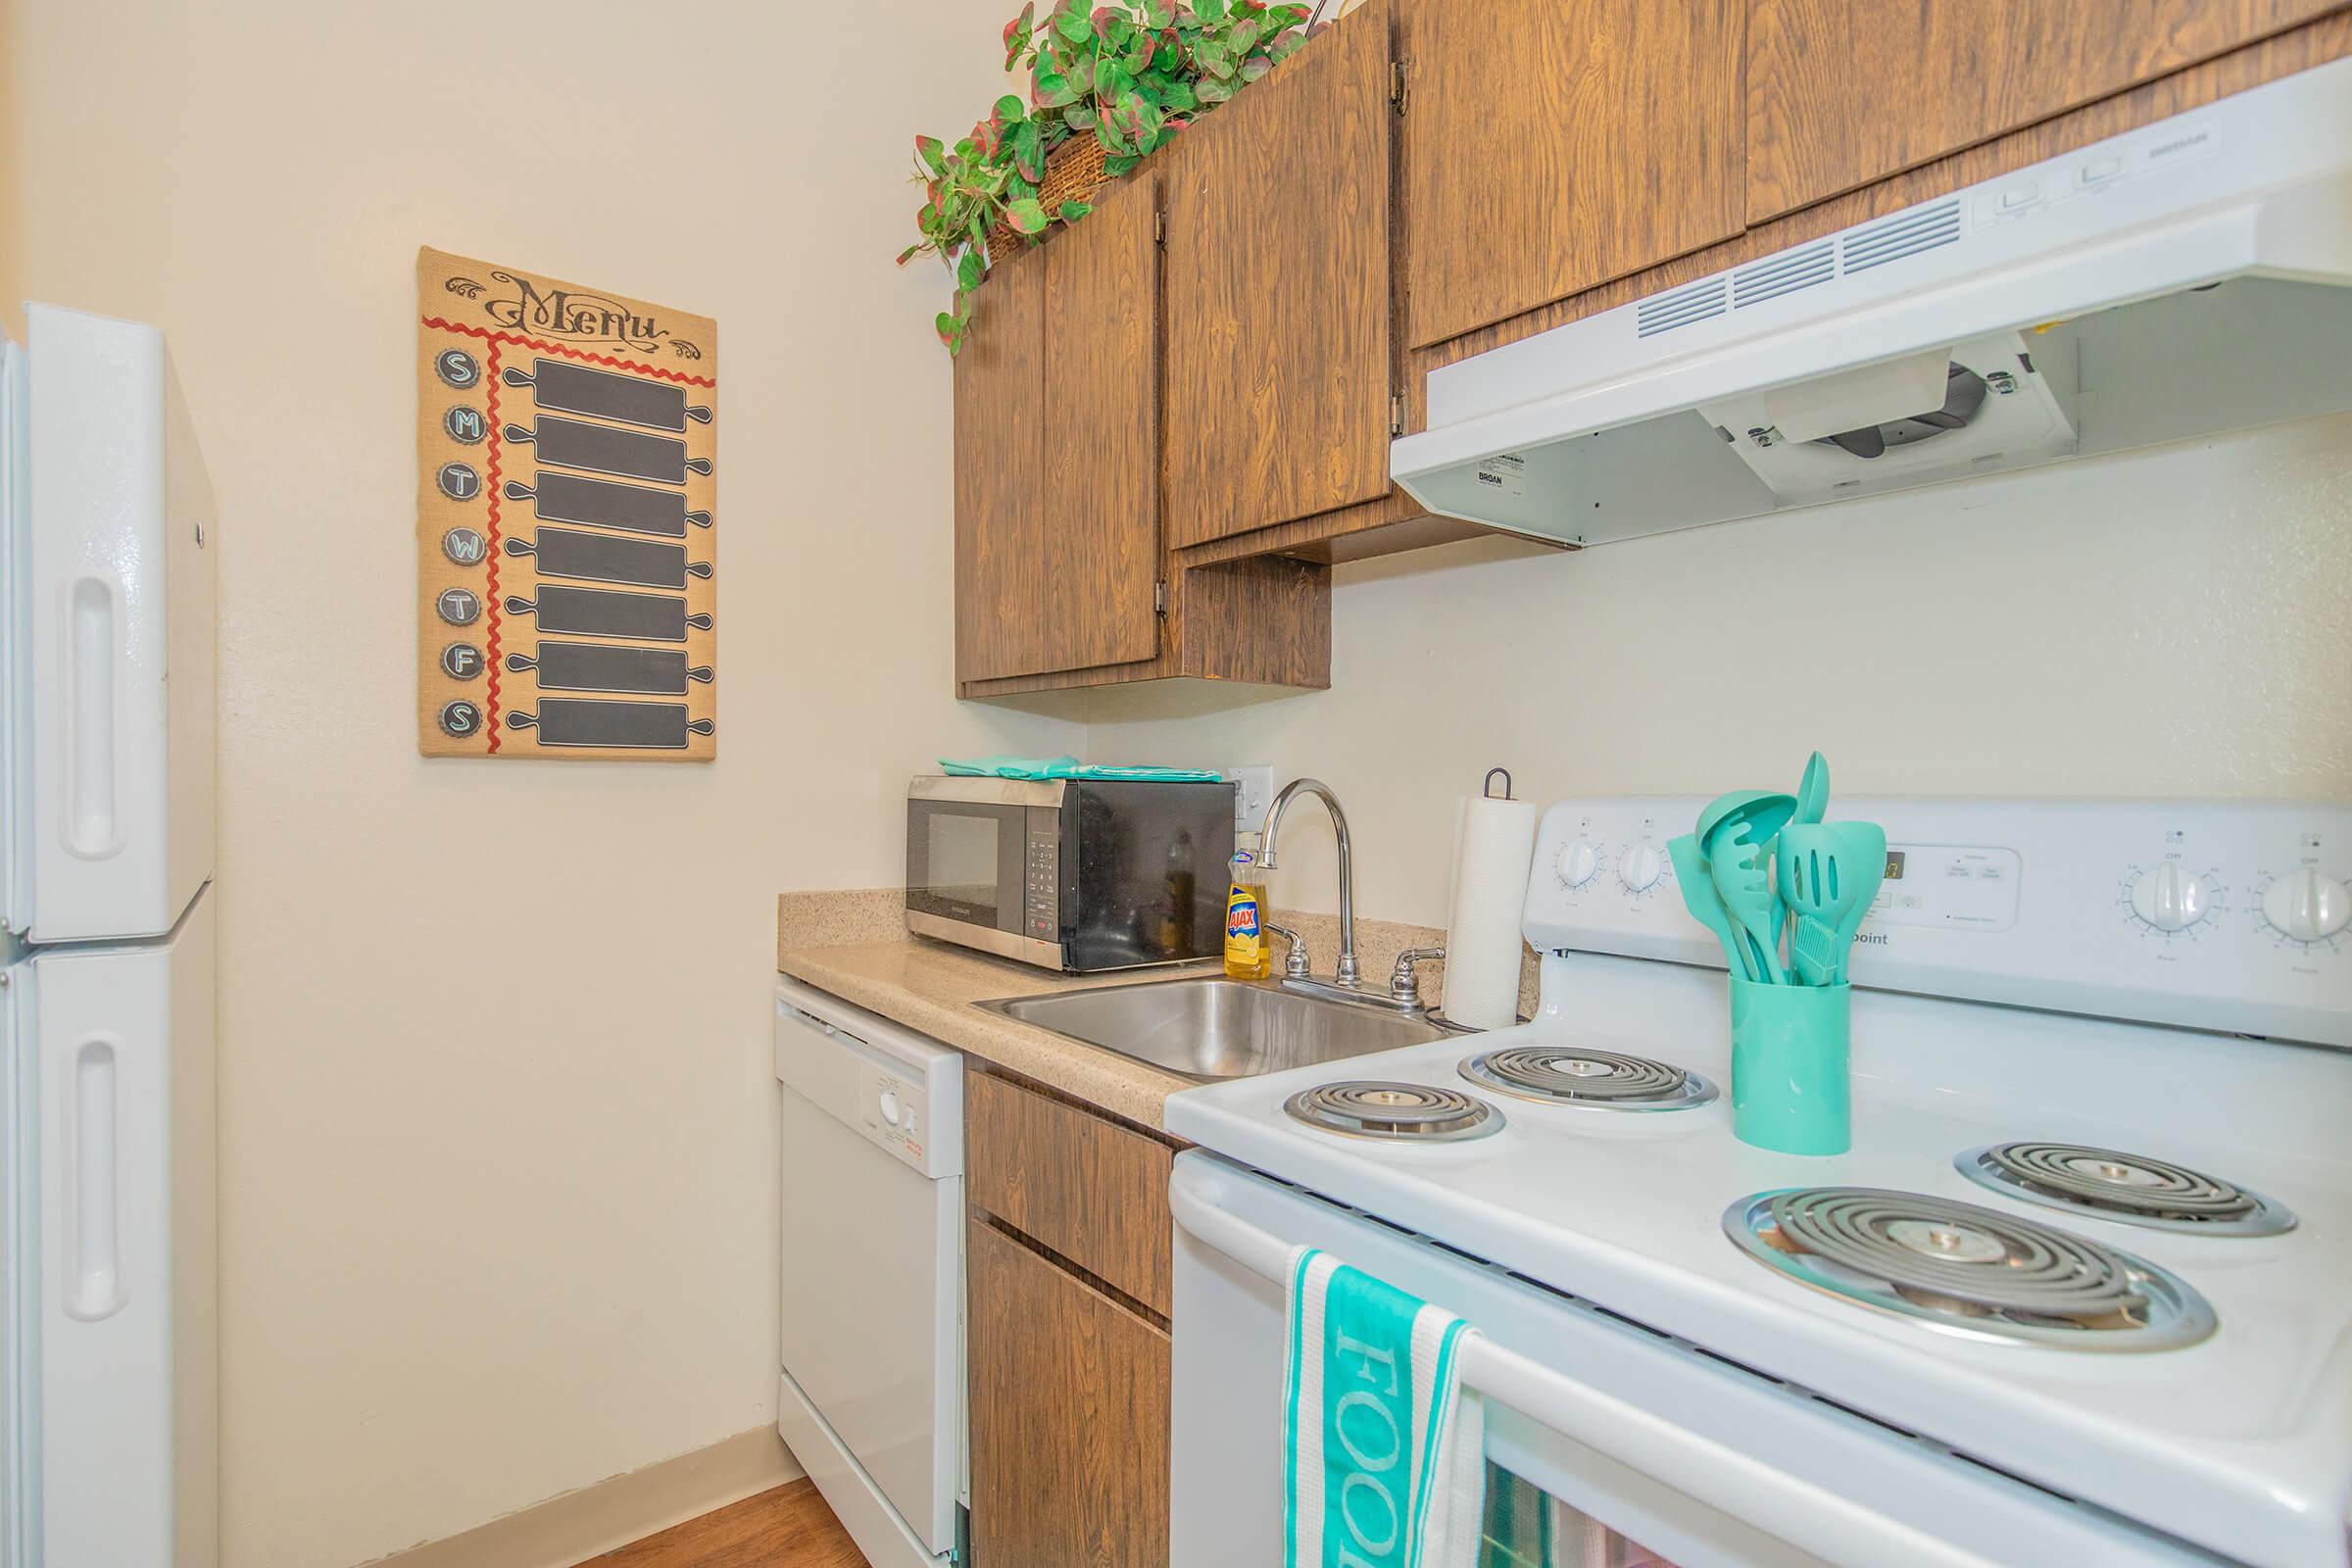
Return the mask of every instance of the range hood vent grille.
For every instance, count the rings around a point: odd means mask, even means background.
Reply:
[[[1737,270],[1732,275],[1733,307],[1742,309],[1833,279],[1838,271],[1835,240],[1824,240]]]
[[[1637,336],[1645,338],[1723,314],[1730,308],[1726,298],[1725,277],[1719,275],[1641,301],[1637,309]]]
[[[1957,241],[1961,234],[1961,203],[1956,197],[1905,212],[1847,233],[1839,239],[1841,271],[1849,274],[1896,261]]]

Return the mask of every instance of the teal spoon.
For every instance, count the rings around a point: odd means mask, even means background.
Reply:
[[[1803,825],[1820,824],[1825,818],[1830,793],[1829,769],[1824,755],[1817,751],[1811,755],[1801,779],[1794,821]]]
[[[1709,868],[1699,853],[1695,836],[1684,835],[1668,841],[1666,848],[1688,911],[1719,938],[1733,973],[1753,979],[1750,967],[1740,951],[1740,939],[1717,893]]]
[[[1791,824],[1784,828],[1778,840],[1778,890],[1794,918],[1789,947],[1790,965],[1801,984],[1820,987],[1837,983],[1844,944],[1852,940],[1848,919],[1858,909],[1866,914],[1886,865],[1884,833],[1871,823]]]

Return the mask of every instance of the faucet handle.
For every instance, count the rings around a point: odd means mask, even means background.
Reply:
[[[1311,971],[1311,962],[1305,944],[1298,932],[1267,920],[1263,926],[1267,932],[1284,938],[1289,947],[1284,965],[1284,977],[1294,979],[1307,978]]]
[[[1418,962],[1443,960],[1446,950],[1442,947],[1407,949],[1398,955],[1392,973],[1389,987],[1391,1000],[1402,1004],[1419,1005],[1420,997],[1415,967]]]

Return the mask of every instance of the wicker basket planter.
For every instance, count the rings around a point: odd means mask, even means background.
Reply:
[[[1096,135],[1086,132],[1073,135],[1050,152],[1037,198],[1049,215],[1056,214],[1065,201],[1092,202],[1099,191],[1113,182],[1105,172],[1106,150]],[[989,248],[991,257],[1011,256],[1020,250],[1023,236],[1007,222],[1000,221],[989,232]],[[1044,233],[1053,233],[1051,225]]]

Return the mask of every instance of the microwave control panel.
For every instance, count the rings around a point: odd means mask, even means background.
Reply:
[[[1059,880],[1059,813],[1055,808],[1031,807],[1026,809],[1024,934],[1036,940],[1051,943],[1059,941],[1058,902]]]

